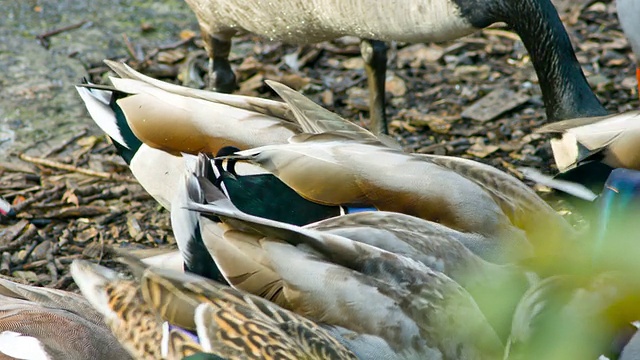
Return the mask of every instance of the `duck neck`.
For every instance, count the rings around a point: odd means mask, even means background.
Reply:
[[[460,2],[475,3],[475,7],[467,5],[471,18],[467,17],[475,27],[485,27],[492,23],[499,21],[505,22],[512,27],[522,40],[529,53],[538,77],[545,105],[548,120],[552,121],[580,117],[607,115],[606,111],[590,88],[575,55],[571,42],[554,6],[550,0],[455,0]]]

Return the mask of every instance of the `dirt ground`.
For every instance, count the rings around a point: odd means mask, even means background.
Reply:
[[[387,76],[388,115],[391,120],[391,132],[408,151],[461,156],[488,163],[518,176],[517,167],[524,166],[537,168],[549,173],[555,172],[547,137],[531,132],[546,122],[537,78],[525,49],[517,35],[504,26],[496,26],[460,40],[441,44],[393,44],[389,56],[389,70]],[[17,154],[20,160],[0,163],[0,194],[13,204],[18,215],[15,219],[3,218],[0,227],[0,275],[10,276],[24,282],[58,288],[74,287],[67,273],[68,264],[75,258],[103,259],[105,244],[134,249],[169,248],[174,246],[168,214],[142,190],[104,136],[92,136],[82,130],[40,159]],[[359,39],[343,38],[333,42],[299,47],[270,42],[253,36],[243,36],[235,42],[231,59],[240,84],[239,94],[277,98],[264,84],[264,79],[274,79],[300,90],[315,101],[353,121],[367,125],[366,79],[359,54]],[[613,2],[556,1],[586,76],[600,100],[612,113],[638,108],[633,55],[619,27]],[[175,37],[175,43],[157,49],[142,49],[134,43],[123,41],[121,58],[145,74],[168,81],[202,87],[206,62],[199,34],[184,31]],[[480,117],[468,108],[479,101],[487,102],[495,110],[491,116]],[[88,70],[94,82],[106,82],[107,69],[101,64],[94,64]],[[502,99],[499,103],[489,102],[492,96]]]

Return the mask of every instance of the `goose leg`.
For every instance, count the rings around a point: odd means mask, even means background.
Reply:
[[[206,34],[203,30],[203,36],[209,57],[209,75],[208,88],[218,92],[231,93],[236,87],[236,79],[228,59],[230,53],[232,33],[219,36],[221,34],[212,35]]]
[[[376,40],[363,39],[361,43],[361,54],[364,60],[368,82],[370,106],[370,114],[371,130],[377,134],[388,134],[387,122],[385,112],[385,83],[387,55],[387,47],[384,42]]]

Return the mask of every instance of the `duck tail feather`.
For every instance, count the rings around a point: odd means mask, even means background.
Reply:
[[[517,169],[524,175],[524,177],[539,184],[547,186],[584,200],[591,201],[595,200],[598,197],[595,193],[585,186],[581,184],[569,181],[554,178],[550,176],[543,174],[539,170],[531,168],[521,168]]]

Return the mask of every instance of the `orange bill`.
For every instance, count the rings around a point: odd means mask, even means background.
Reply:
[[[640,63],[639,63],[636,68],[636,77],[637,81],[638,93],[639,99],[640,97]]]

